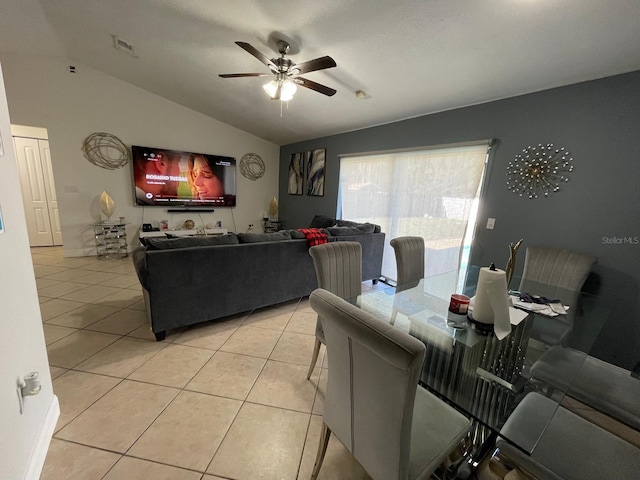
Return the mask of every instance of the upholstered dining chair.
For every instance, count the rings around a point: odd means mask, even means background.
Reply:
[[[400,292],[415,287],[424,276],[424,268],[425,246],[423,237],[413,236],[406,236],[402,237],[397,237],[391,240],[390,243],[394,250],[396,260],[397,272],[397,281],[396,292]],[[395,325],[396,319],[399,311],[394,307],[390,320],[390,325]]]
[[[557,389],[607,415],[628,425],[634,429],[640,432],[640,379],[635,378],[627,371],[577,350],[558,346],[554,346],[544,352],[534,363],[530,370],[531,377],[541,381],[545,392],[549,396]]]
[[[320,471],[331,433],[335,435],[374,480],[411,479],[427,479],[457,447],[470,430],[471,422],[460,413],[418,385],[426,348],[421,341],[379,319],[325,290],[317,289],[311,294],[310,305],[317,312],[323,328],[330,363],[323,415],[323,424],[317,456],[311,478],[316,479]]]
[[[623,479],[639,478],[640,470],[640,449],[564,408],[549,398],[535,392],[529,392],[510,415],[501,430],[501,434],[532,452],[529,456],[500,436],[496,442],[499,452],[498,457],[502,463],[510,464],[524,470],[537,479],[569,480],[602,479],[616,478]]]
[[[540,341],[547,345],[566,345],[573,326],[573,322],[579,298],[579,293],[592,267],[596,261],[595,257],[574,252],[564,249],[533,246],[527,248],[526,253],[523,273],[519,288],[521,292],[553,298],[560,296],[563,303],[570,305],[569,314],[550,318],[537,317],[532,328],[531,337]]]
[[[342,298],[355,298],[361,294],[362,286],[362,248],[360,243],[337,241],[311,247],[309,251],[314,263],[318,286]],[[320,320],[316,321],[316,335],[313,354],[307,377],[309,379],[315,367],[321,346],[324,341],[324,336]]]
[[[425,245],[423,237],[412,236],[396,237],[390,241],[390,245],[394,248],[397,270],[397,292],[417,285],[420,279],[424,278],[425,250]]]

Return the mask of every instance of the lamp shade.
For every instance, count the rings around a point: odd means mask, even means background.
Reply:
[[[263,88],[268,95],[273,99],[275,99],[277,93],[278,85],[281,84],[280,101],[288,101],[292,99],[297,90],[297,87],[295,83],[289,79],[283,80],[273,80],[263,85]]]

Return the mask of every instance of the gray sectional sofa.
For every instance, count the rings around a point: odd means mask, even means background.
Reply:
[[[307,296],[317,287],[314,265],[308,252],[309,244],[302,234],[296,230],[267,234],[230,234],[219,236],[146,239],[146,245],[133,250],[132,256],[143,291],[147,313],[152,331],[158,340],[164,339],[167,331]],[[381,273],[382,255],[385,235],[376,228],[345,225],[341,227],[329,227],[329,241],[356,241],[361,243],[363,251],[363,280],[377,281]],[[365,233],[375,229],[376,233]]]

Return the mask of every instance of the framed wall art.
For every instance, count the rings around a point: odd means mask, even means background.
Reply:
[[[291,155],[288,176],[288,194],[297,195],[303,195],[303,177],[304,159],[305,153],[296,153]]]
[[[308,196],[324,196],[325,184],[326,162],[326,149],[315,149],[304,153],[305,157],[306,183],[306,191]]]

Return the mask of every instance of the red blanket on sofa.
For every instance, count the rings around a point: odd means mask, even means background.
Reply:
[[[304,234],[308,241],[310,247],[313,246],[328,243],[328,238],[326,234],[322,230],[318,228],[302,228],[296,230]]]

